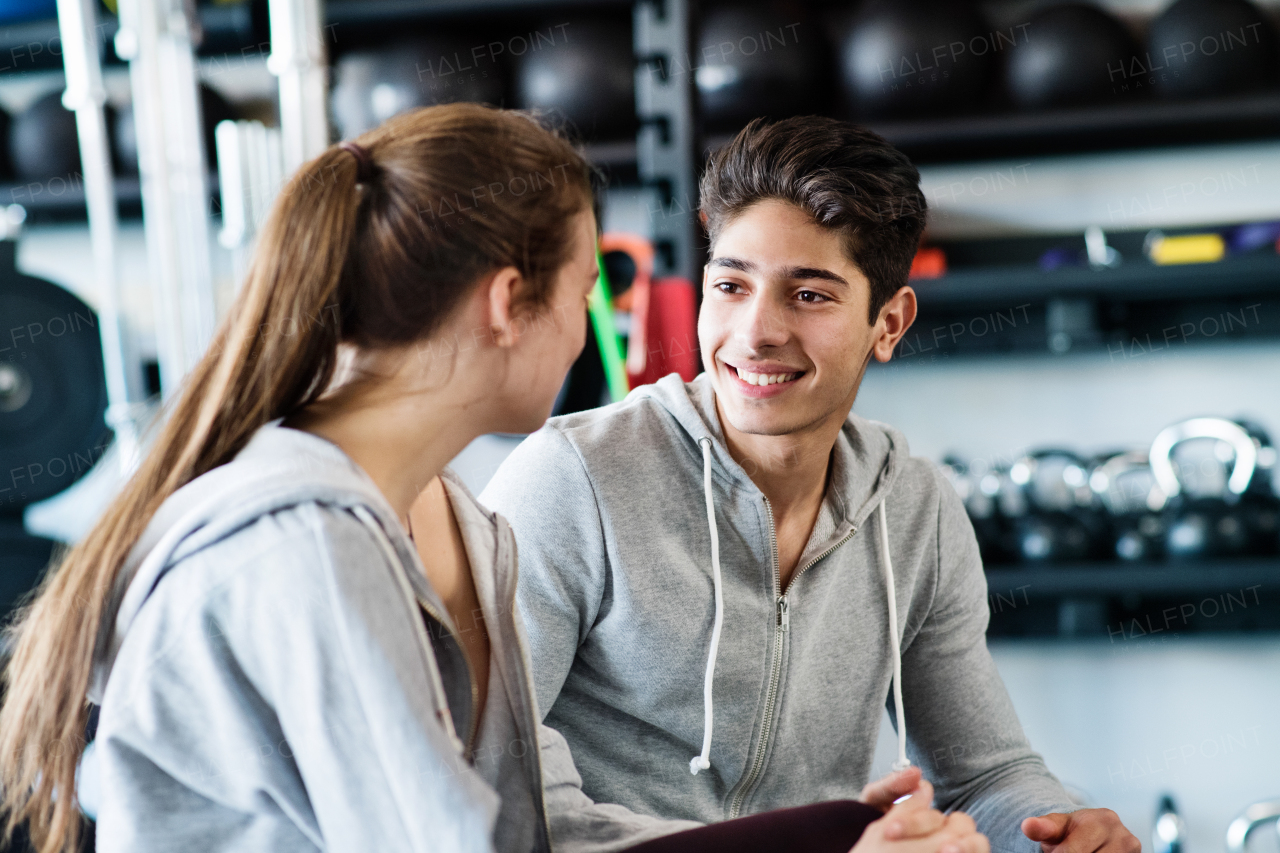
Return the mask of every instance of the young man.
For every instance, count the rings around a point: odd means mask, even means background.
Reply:
[[[888,708],[900,738],[900,765],[910,756],[934,785],[939,806],[968,812],[998,851],[1043,849],[1047,853],[1138,853],[1140,844],[1108,809],[1078,810],[1028,744],[986,646],[986,586],[975,538],[961,502],[932,462],[910,456],[905,438],[893,428],[850,414],[869,359],[886,362],[917,313],[907,274],[924,225],[926,207],[915,167],[880,137],[846,122],[806,117],[750,125],[712,158],[701,184],[702,213],[711,241],[698,329],[705,372],[687,385],[672,375],[605,408],[553,419],[510,455],[480,498],[512,521],[519,547],[519,603],[530,635],[536,687],[546,721],[566,737],[589,797],[653,815],[709,822],[780,807],[855,796],[868,778],[883,706]]]

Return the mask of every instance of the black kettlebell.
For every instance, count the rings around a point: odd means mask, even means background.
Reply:
[[[1162,512],[1168,498],[1156,481],[1145,451],[1122,451],[1100,457],[1090,476],[1090,485],[1104,507],[1110,527],[1110,539],[1114,556],[1126,562],[1149,561],[1162,557],[1164,552],[1165,522]]]
[[[998,473],[988,473],[982,477],[976,476],[964,460],[953,454],[945,457],[939,467],[963,502],[972,525],[984,565],[1012,562],[1013,556],[1009,543],[1010,531],[1008,521],[1001,510],[999,496],[1003,484]]]
[[[1106,537],[1106,528],[1099,503],[1089,486],[1089,464],[1072,451],[1057,449],[1041,449],[1021,458],[1010,468],[1009,476],[1026,497],[1028,513],[1016,521],[1015,528],[1019,557],[1026,562],[1052,562],[1081,560],[1096,556]]]
[[[1254,442],[1256,450],[1256,470],[1241,498],[1241,514],[1250,537],[1249,554],[1261,556],[1270,556],[1280,552],[1280,498],[1275,494],[1274,480],[1278,454],[1265,428],[1255,422],[1245,419],[1238,419],[1234,421],[1243,428]]]
[[[1246,520],[1246,503],[1242,500],[1257,470],[1257,446],[1247,431],[1238,424],[1225,419],[1208,417],[1190,419],[1166,428],[1158,434],[1149,453],[1151,467],[1162,490],[1167,494],[1165,548],[1171,559],[1202,559],[1242,555],[1249,552],[1253,537]],[[1181,469],[1174,463],[1173,450],[1185,441],[1201,438],[1215,439],[1231,452],[1220,456],[1215,446],[1215,459],[1204,460],[1211,469],[1218,469],[1226,459],[1232,460],[1231,471],[1224,476],[1204,478],[1212,482],[1197,485],[1195,491],[1186,488],[1187,465]]]

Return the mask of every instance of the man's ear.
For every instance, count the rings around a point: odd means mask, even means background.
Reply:
[[[504,267],[493,274],[486,284],[480,286],[486,297],[486,311],[490,337],[494,344],[501,347],[510,347],[515,343],[518,336],[513,329],[513,309],[517,295],[523,284],[523,279],[519,271],[514,267]]]
[[[902,286],[881,309],[877,324],[878,334],[874,341],[872,351],[875,358],[882,363],[889,362],[896,346],[915,320],[917,313],[917,300],[913,289],[909,286]]]

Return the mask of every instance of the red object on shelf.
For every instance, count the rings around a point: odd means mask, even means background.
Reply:
[[[685,381],[691,381],[696,374],[698,353],[695,287],[689,280],[677,276],[653,280],[649,289],[648,308],[644,336],[646,351],[642,370],[633,373],[630,368],[632,360],[628,358],[628,377],[632,388],[653,382],[673,372],[679,373]]]
[[[917,252],[913,260],[909,274],[909,279],[929,279],[943,277],[947,271],[947,263],[944,251],[938,247],[921,247]]]

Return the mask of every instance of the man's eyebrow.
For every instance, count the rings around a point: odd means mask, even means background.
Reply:
[[[806,267],[788,267],[783,270],[783,277],[792,280],[803,280],[808,279],[828,281],[848,287],[849,283],[845,278],[827,269]],[[708,266],[722,267],[752,274],[758,270],[758,266],[751,261],[730,257],[715,257],[708,262]]]
[[[843,277],[831,271],[820,268],[798,267],[792,267],[784,270],[784,277],[791,279],[814,279],[827,281],[849,287],[848,281]]]
[[[755,264],[745,260],[729,257],[717,257],[712,259],[708,262],[708,266],[717,266],[737,270],[743,272],[754,272],[757,268]]]

